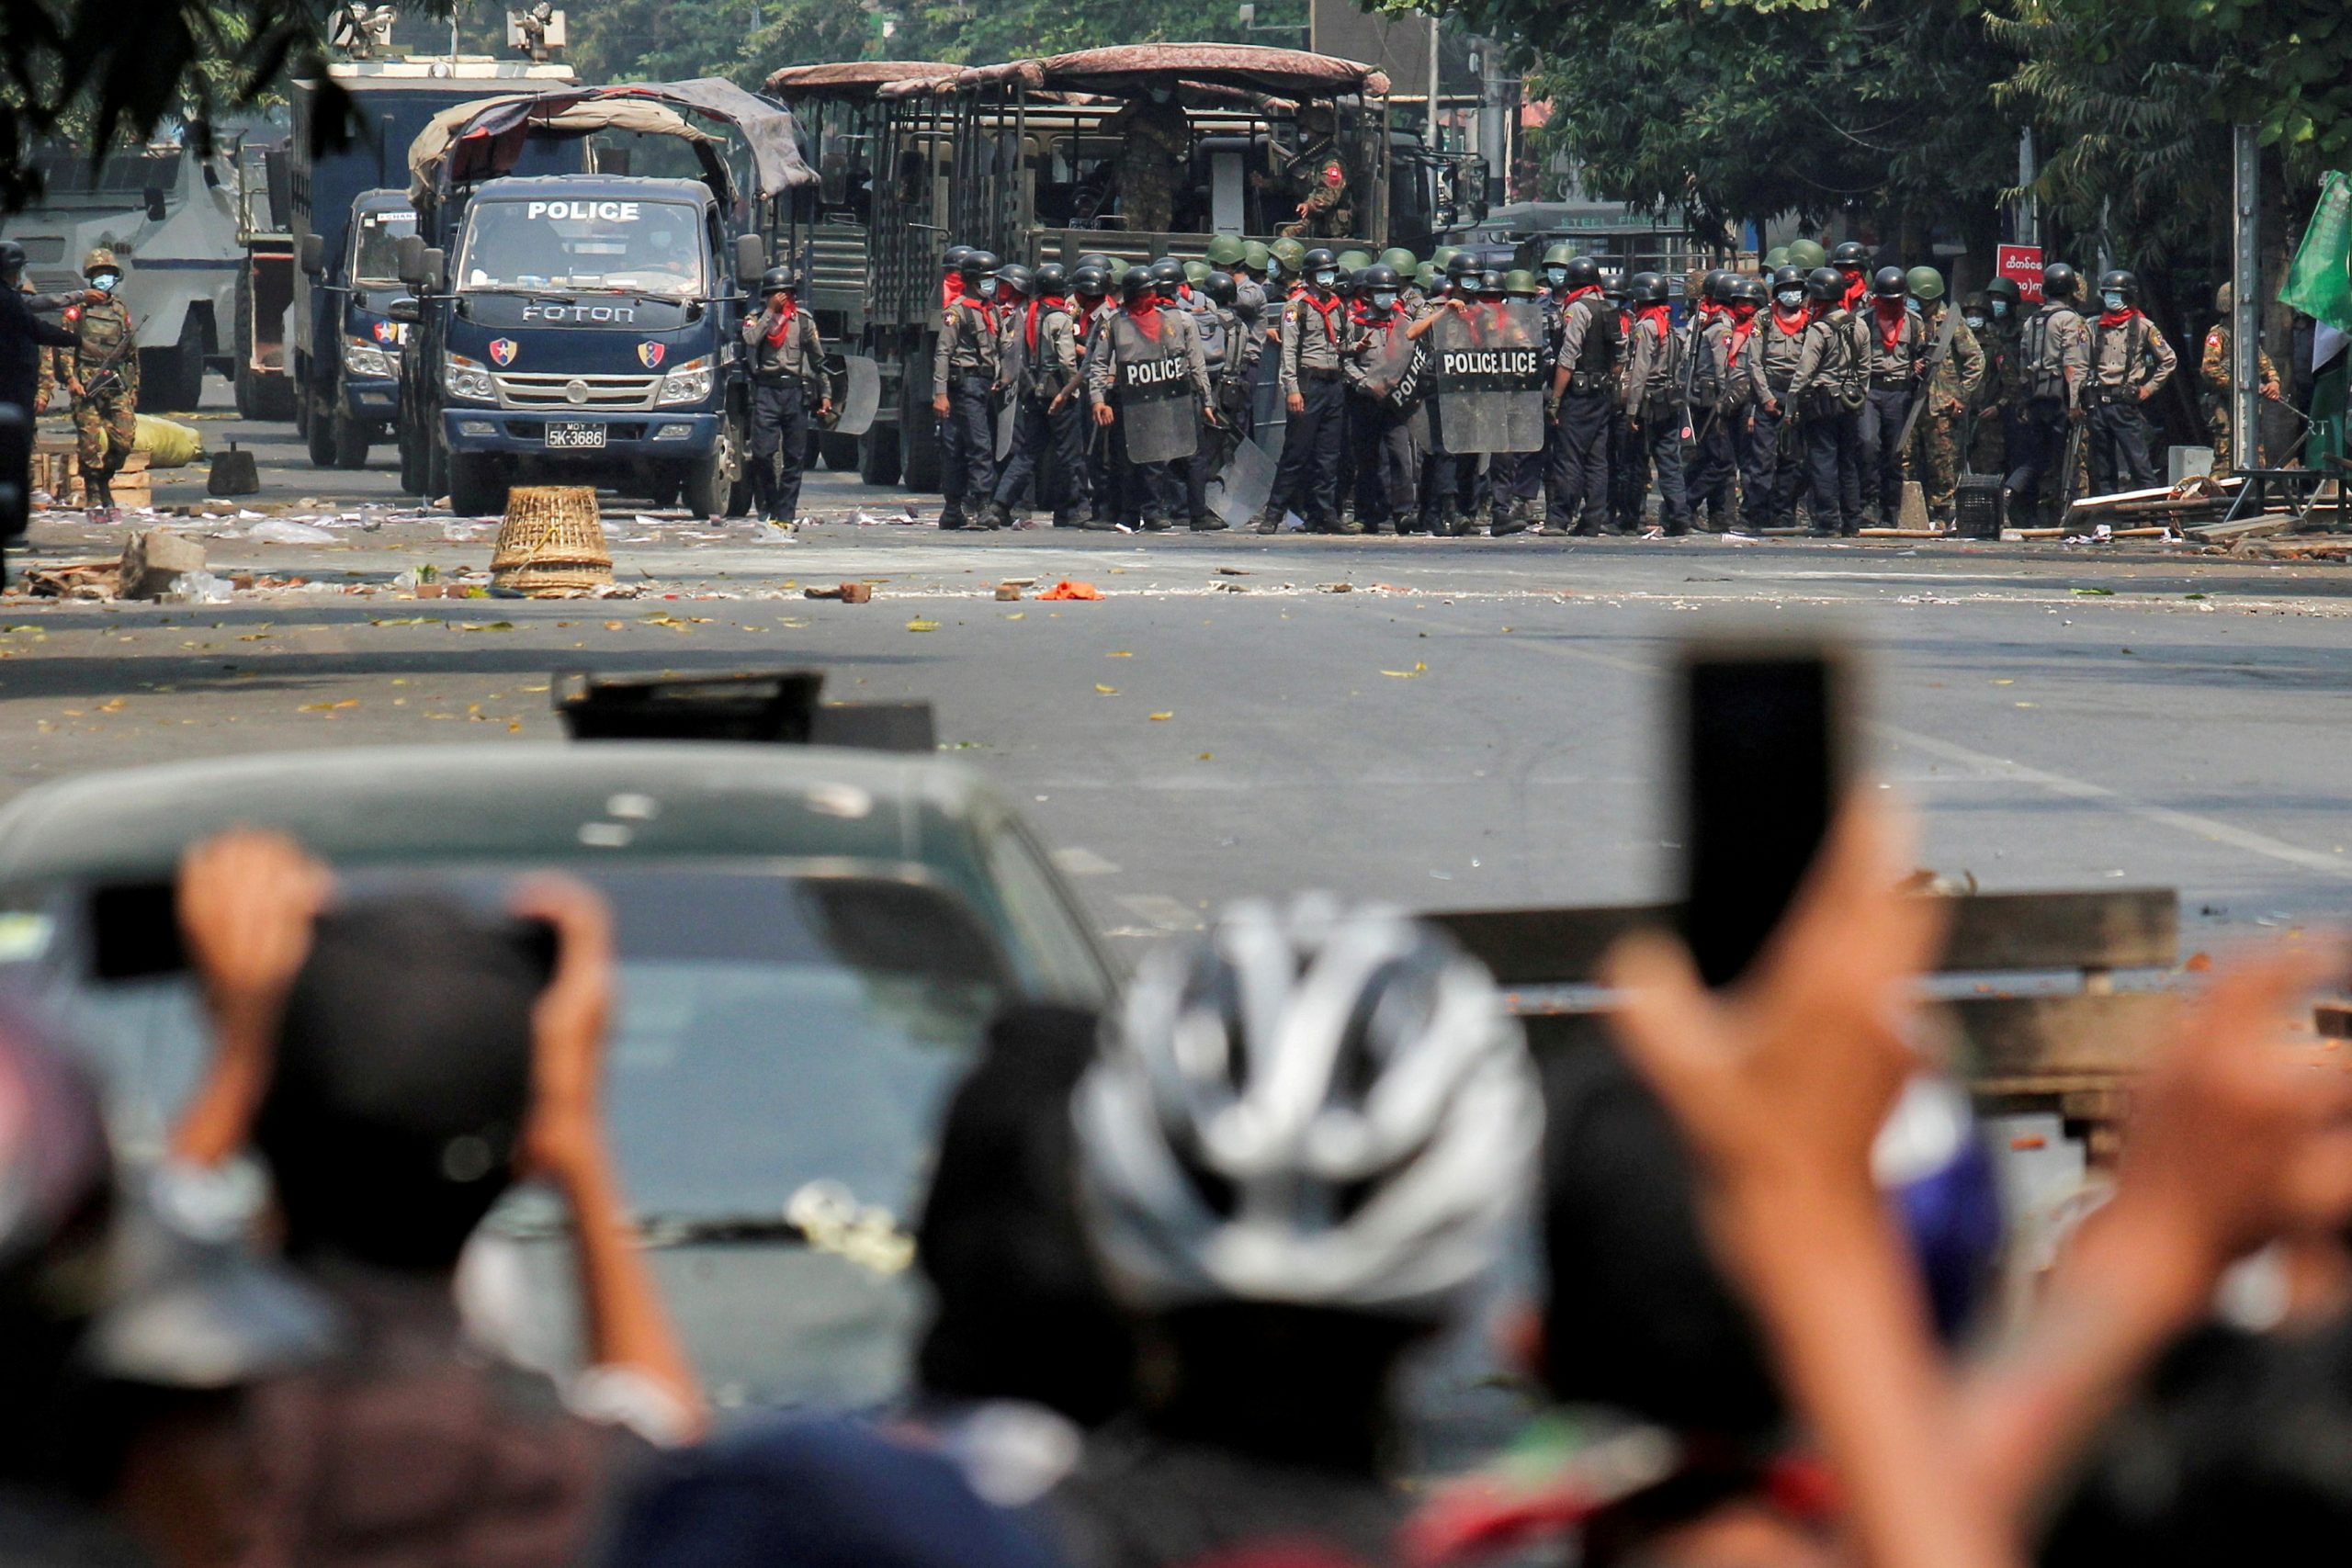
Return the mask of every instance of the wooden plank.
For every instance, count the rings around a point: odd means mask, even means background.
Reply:
[[[1962,1065],[1971,1081],[2000,1082],[2025,1079],[2100,1079],[2134,1075],[2168,1033],[2178,998],[2169,992],[2018,998],[1969,998],[1948,1004],[1948,1012],[1966,1046]]]

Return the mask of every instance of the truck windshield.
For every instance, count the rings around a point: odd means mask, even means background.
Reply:
[[[398,280],[397,244],[400,240],[415,232],[416,220],[413,210],[379,210],[358,213],[355,227],[355,248],[352,275],[356,283],[389,286]]]
[[[477,200],[469,217],[458,272],[460,290],[598,290],[686,297],[705,292],[707,271],[700,210],[691,203],[595,197],[548,199],[516,198]]]

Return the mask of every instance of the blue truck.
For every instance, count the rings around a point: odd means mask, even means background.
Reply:
[[[748,382],[738,329],[765,260],[775,197],[817,177],[800,158],[788,113],[725,82],[703,82],[569,91],[484,104],[476,117],[447,116],[411,148],[417,233],[404,247],[401,276],[413,296],[392,311],[413,325],[403,358],[399,412],[404,488],[470,515],[498,513],[514,482],[583,483],[711,516],[738,513],[747,502]],[[534,143],[586,140],[592,173],[543,176],[512,171]],[[634,171],[665,162],[695,171],[683,176]]]
[[[324,319],[314,327],[309,348],[301,355],[301,379],[305,393],[300,418],[314,468],[363,468],[372,442],[390,436],[397,420],[399,363],[406,327],[393,317],[393,308],[407,293],[398,279],[397,244],[414,231],[415,215],[403,190],[371,190],[354,198],[343,242],[329,256],[324,234],[308,235],[300,259],[303,271],[318,280],[313,296]]]

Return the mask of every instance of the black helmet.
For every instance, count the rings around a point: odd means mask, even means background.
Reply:
[[[1760,309],[1768,303],[1770,296],[1765,282],[1757,278],[1741,278],[1735,281],[1731,299],[1731,303],[1746,303]]]
[[[763,298],[777,292],[797,289],[797,280],[792,269],[782,265],[766,268],[760,280],[759,292]],[[0,271],[6,271],[4,254],[0,255]]]
[[[999,292],[1011,291],[1027,299],[1035,292],[1036,277],[1030,268],[1018,264],[1008,264],[998,270]]]
[[[1889,265],[1877,270],[1871,281],[1871,291],[1876,298],[1900,299],[1907,293],[1907,281],[1904,270]]]
[[[2078,285],[2078,275],[2074,267],[2063,262],[2055,262],[2043,268],[2042,290],[2045,299],[2056,300],[2073,298]]]
[[[1384,263],[1376,263],[1356,273],[1355,281],[1358,290],[1401,289],[1402,281],[1396,268]]]
[[[1336,253],[1326,247],[1317,247],[1307,251],[1301,261],[1299,271],[1312,282],[1327,272],[1336,275],[1339,269]]]
[[[1773,272],[1770,283],[1770,291],[1776,294],[1792,287],[1802,290],[1807,283],[1807,270],[1794,265],[1784,265]]]
[[[1202,288],[1213,302],[1220,306],[1230,307],[1236,302],[1238,296],[1237,286],[1232,275],[1220,269],[1212,269],[1203,281]]]
[[[965,260],[973,254],[973,247],[957,243],[947,248],[943,258],[944,270],[962,272]]]
[[[1070,275],[1070,287],[1075,293],[1084,297],[1100,299],[1110,294],[1112,285],[1110,273],[1105,268],[1090,264],[1081,263]]]
[[[12,240],[0,240],[0,277],[13,279],[20,274],[28,260],[27,254],[21,244]]]
[[[1035,270],[1035,288],[1041,296],[1051,297],[1065,295],[1069,290],[1069,273],[1059,263],[1046,263]]]
[[[1622,303],[1628,298],[1628,282],[1624,275],[1621,274],[1606,276],[1600,286],[1604,299]]]
[[[1710,273],[1706,285],[1707,297],[1716,303],[1727,305],[1736,301],[1740,296],[1741,286],[1745,281],[1737,272],[1725,269]]]
[[[2136,303],[2138,288],[2136,276],[2126,269],[2112,269],[2102,274],[2098,281],[2099,291],[2103,296],[2109,293],[2119,293],[2127,304]]]
[[[1149,265],[1148,270],[1155,284],[1166,286],[1181,286],[1187,281],[1183,264],[1171,256],[1160,256]]]
[[[1503,298],[1507,292],[1504,276],[1499,270],[1487,269],[1477,275],[1476,292],[1481,298]]]
[[[1076,267],[1094,266],[1102,272],[1107,278],[1115,276],[1119,269],[1114,258],[1101,253],[1087,253],[1080,255],[1075,264]]]
[[[1131,299],[1153,292],[1158,287],[1148,268],[1141,265],[1134,265],[1126,269],[1118,281],[1122,297]]]
[[[1835,302],[1843,299],[1847,285],[1842,274],[1834,266],[1825,265],[1815,269],[1806,276],[1805,286],[1808,298],[1817,302]]]
[[[1449,280],[1456,279],[1466,274],[1474,275],[1482,270],[1476,257],[1466,251],[1458,250],[1447,259],[1444,270]]]
[[[1869,254],[1867,248],[1860,242],[1849,240],[1835,246],[1829,254],[1828,265],[1842,270],[1860,271],[1868,265]]]
[[[1565,265],[1565,282],[1571,290],[1598,285],[1600,280],[1600,269],[1593,258],[1588,255],[1577,255],[1567,260]]]
[[[1710,268],[1702,274],[1696,298],[1719,302],[1722,284],[1727,275],[1722,268]]]
[[[1634,304],[1646,305],[1668,303],[1671,298],[1670,284],[1661,273],[1646,270],[1634,275],[1627,282],[1628,298]]]
[[[958,270],[967,279],[977,279],[997,271],[1001,265],[1000,258],[992,252],[968,247],[958,264]]]

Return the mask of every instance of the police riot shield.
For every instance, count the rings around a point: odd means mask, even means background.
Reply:
[[[1014,446],[1021,416],[1020,399],[1017,394],[1008,395],[1000,394],[995,413],[994,454],[997,461],[1001,463],[1008,459]]]
[[[1539,308],[1528,302],[1475,301],[1461,309],[1449,305],[1425,337],[1430,347],[1429,372],[1432,406],[1432,436],[1442,451],[1457,455],[1532,451],[1541,447],[1543,428],[1541,371],[1544,336]]]
[[[1243,526],[1261,514],[1271,498],[1276,475],[1277,460],[1254,439],[1245,438],[1238,442],[1212,495],[1211,506],[1223,519],[1235,527]]]
[[[871,428],[880,402],[880,377],[877,363],[869,356],[854,355],[845,357],[839,392],[838,416],[832,429],[842,435],[863,435]]]
[[[1149,339],[1131,320],[1116,319],[1110,324],[1114,334],[1109,345],[1116,358],[1114,395],[1128,462],[1150,465],[1192,457],[1197,448],[1202,414],[1187,356],[1182,350],[1181,340],[1163,318],[1159,336]]]
[[[1368,341],[1361,352],[1359,362],[1363,372],[1362,390],[1366,395],[1400,412],[1414,407],[1426,394],[1428,355],[1423,343],[1406,337],[1407,321],[1399,315],[1393,330]]]

